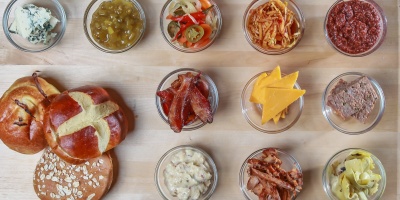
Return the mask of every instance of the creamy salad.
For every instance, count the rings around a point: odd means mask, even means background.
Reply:
[[[200,153],[189,149],[180,151],[173,156],[170,163],[166,167],[164,171],[165,182],[167,187],[171,193],[171,195],[175,196],[182,200],[195,199],[199,199],[201,195],[205,193],[208,189],[211,183],[212,174],[211,173],[212,171],[204,156]]]

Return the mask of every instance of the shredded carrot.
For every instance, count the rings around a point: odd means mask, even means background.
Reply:
[[[181,37],[177,39],[179,43],[185,43],[187,40],[184,34],[183,33]]]
[[[212,33],[212,29],[210,25],[206,24],[200,24],[200,25],[204,30],[204,34],[202,38],[197,42],[196,43],[196,44],[200,44],[206,40],[208,39],[208,41]]]
[[[211,39],[209,38],[206,39],[198,42],[194,45],[194,48],[201,48],[205,46],[211,42]]]
[[[203,10],[208,8],[212,6],[210,2],[208,1],[210,0],[199,0],[202,6],[202,8]]]
[[[298,21],[294,15],[293,11],[288,8],[287,5],[280,0],[271,0],[266,3],[250,11],[249,19],[246,25],[250,37],[253,43],[256,44],[265,49],[281,49],[293,46],[297,41],[300,35],[300,26]]]

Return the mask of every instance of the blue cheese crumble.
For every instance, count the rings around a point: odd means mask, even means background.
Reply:
[[[35,44],[42,42],[47,45],[51,39],[55,37],[58,33],[51,33],[51,32],[59,21],[58,19],[51,15],[51,12],[48,8],[38,7],[32,4],[27,4],[22,7],[18,6],[15,11],[15,19],[9,28],[9,31],[12,33],[18,34],[32,43]]]

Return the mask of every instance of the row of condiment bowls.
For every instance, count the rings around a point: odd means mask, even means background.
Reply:
[[[210,198],[216,189],[218,182],[218,172],[217,167],[211,156],[201,149],[197,147],[187,145],[183,145],[171,149],[164,154],[159,161],[156,167],[154,176],[156,185],[160,195],[165,199],[171,200],[179,198],[174,195],[172,195],[166,183],[167,181],[165,175],[166,166],[171,163],[172,157],[180,151],[190,150],[199,153],[204,156],[204,160],[210,165],[210,171],[212,178],[210,179],[211,183],[206,191],[198,199],[202,200]],[[378,190],[367,198],[370,200],[375,200],[380,199],[384,192],[386,184],[386,173],[383,165],[379,159],[374,155],[366,150],[358,148],[348,148],[335,153],[326,163],[322,173],[322,178],[323,188],[329,198],[333,200],[340,199],[335,194],[333,190],[332,173],[336,173],[331,169],[335,166],[337,162],[344,162],[346,157],[347,157],[352,153],[365,153],[370,155],[374,166],[372,172],[379,175],[381,178],[379,182]],[[278,157],[282,162],[281,166],[283,170],[290,171],[295,168],[299,172],[301,177],[303,177],[303,173],[299,162],[292,156],[282,149],[276,148],[264,148],[256,151],[246,158],[239,172],[239,185],[242,192],[246,199],[251,200],[259,199],[258,196],[247,189],[247,183],[249,179],[249,169],[250,165],[248,161],[255,158],[258,159],[263,155],[263,151],[267,149],[275,149]],[[300,191],[290,199],[296,199],[301,192]],[[304,185],[301,182],[300,188]]]
[[[22,51],[33,52],[39,52],[47,50],[56,45],[62,38],[66,29],[67,19],[66,14],[61,4],[56,0],[47,1],[39,0],[12,0],[6,8],[3,18],[3,28],[6,35],[11,44]],[[33,45],[11,34],[8,30],[9,25],[12,23],[13,13],[17,5],[23,5],[27,3],[32,3],[49,8],[58,19],[60,19],[61,23],[55,30],[57,36],[53,39],[49,45]],[[301,10],[293,0],[286,1],[288,9],[292,10],[299,23],[299,29],[300,29],[298,38],[294,45],[279,49],[266,49],[258,45],[253,43],[249,35],[249,32],[246,26],[251,10],[269,1],[270,0],[255,0],[250,3],[245,12],[243,19],[243,28],[246,38],[251,46],[255,49],[263,53],[273,55],[282,54],[288,52],[297,46],[304,34],[305,26],[305,18]],[[183,47],[176,42],[172,42],[172,38],[168,34],[168,25],[166,17],[168,16],[168,7],[173,0],[168,0],[163,7],[160,16],[160,27],[164,38],[169,45],[175,49],[183,52],[192,53],[201,51],[211,46],[217,37],[222,27],[222,15],[216,3],[212,0],[208,0],[213,6],[212,11],[217,19],[216,29],[213,33],[208,44],[199,47],[189,48]],[[132,43],[132,45],[126,48],[118,50],[107,49],[94,40],[89,27],[91,20],[91,16],[96,8],[100,3],[108,0],[93,0],[86,9],[83,22],[85,33],[89,42],[99,50],[109,53],[120,53],[128,50],[140,42],[146,28],[146,19],[144,11],[140,5],[136,0],[130,0],[139,11],[140,17],[143,21],[143,28],[136,42]],[[328,15],[334,6],[344,1],[342,0],[337,0],[329,10],[325,20],[324,30],[326,38],[329,44],[339,52],[349,56],[364,56],[369,54],[379,48],[383,41],[386,33],[386,18],[381,8],[372,0],[365,0],[378,11],[381,19],[381,28],[380,35],[375,45],[367,51],[360,53],[351,54],[341,50],[332,42],[327,32],[327,21]]]
[[[353,135],[361,134],[372,130],[379,122],[383,115],[385,108],[385,97],[382,89],[376,80],[365,74],[357,72],[348,72],[338,76],[331,81],[326,88],[322,96],[322,112],[329,124],[340,132]],[[329,94],[332,89],[339,81],[341,79],[348,81],[356,79],[363,76],[367,76],[378,96],[377,102],[375,107],[365,123],[361,123],[355,119],[344,120],[337,116],[332,108],[326,105]],[[249,101],[251,91],[256,79],[261,73],[259,73],[248,81],[243,90],[241,97],[242,114],[250,125],[258,131],[272,134],[282,132],[287,130],[294,126],[300,117],[304,106],[304,97],[302,96],[289,106],[290,113],[283,119],[276,124],[272,122],[261,124],[261,105],[253,103]],[[156,91],[161,91],[168,88],[174,80],[176,80],[179,74],[184,74],[188,72],[195,74],[200,74],[201,78],[206,81],[210,90],[210,95],[208,99],[211,105],[213,116],[218,108],[219,97],[217,87],[211,78],[205,72],[190,68],[182,68],[173,71],[165,76],[160,83]],[[163,110],[160,97],[156,96],[156,104],[159,114],[163,120],[168,124],[168,117]],[[185,131],[195,130],[207,124],[197,119],[195,122],[183,127],[184,132]],[[295,88],[300,90],[300,85],[296,83]],[[271,71],[267,71],[269,74]]]

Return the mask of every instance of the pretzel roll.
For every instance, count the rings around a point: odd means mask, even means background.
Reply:
[[[34,154],[44,149],[47,145],[44,134],[43,121],[45,110],[50,103],[51,99],[55,96],[59,94],[59,92],[55,87],[39,77],[35,72],[32,76],[20,78],[14,82],[11,86],[3,95],[0,100],[0,139],[11,149],[24,154]]]
[[[65,162],[52,152],[50,148],[47,148],[38,162],[35,169],[33,180],[33,187],[38,197],[42,200],[61,199],[65,200],[72,199],[84,199],[99,200],[106,194],[111,186],[113,179],[113,164],[111,156],[108,152],[97,158],[91,159],[79,165],[70,164]]]
[[[109,95],[103,88],[94,86],[84,86],[72,90],[66,91],[56,97],[46,111],[44,122],[46,139],[49,145],[58,156],[68,162],[74,164],[79,164],[84,162],[89,159],[99,157],[103,153],[113,148],[125,139],[128,125],[127,120],[120,106],[110,99]]]

